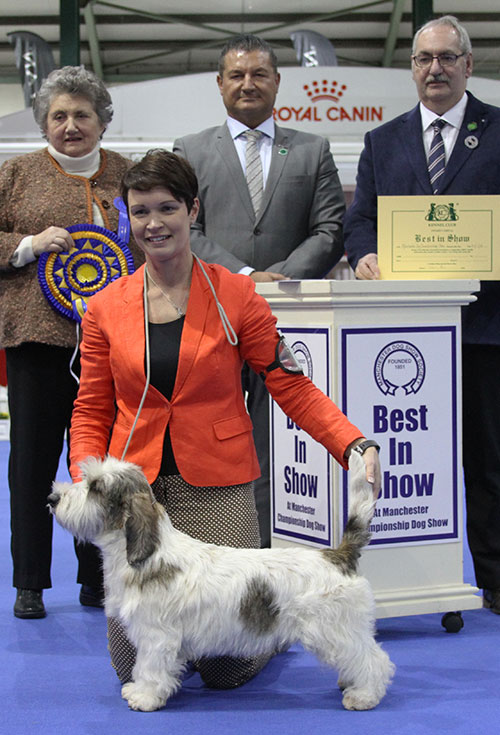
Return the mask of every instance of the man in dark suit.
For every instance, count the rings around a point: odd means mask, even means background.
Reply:
[[[345,241],[349,261],[358,279],[376,279],[380,277],[377,261],[377,195],[427,195],[432,194],[491,195],[500,193],[500,108],[482,103],[466,90],[467,80],[472,73],[473,61],[470,39],[464,27],[452,16],[443,16],[424,25],[415,35],[412,54],[412,71],[420,102],[414,109],[368,133],[360,159],[354,201],[345,218]],[[463,314],[463,447],[467,508],[467,530],[478,586],[484,590],[484,605],[500,615],[500,380],[500,283],[495,281],[483,282],[477,302],[465,308]],[[441,140],[435,137],[436,128],[440,129]]]
[[[327,141],[321,137],[275,126],[273,118],[273,109],[280,81],[275,54],[267,43],[256,36],[242,35],[229,40],[221,51],[217,81],[228,116],[226,124],[175,140],[174,151],[189,160],[196,172],[199,182],[200,214],[192,229],[192,249],[204,260],[224,265],[233,272],[245,273],[257,281],[273,281],[285,278],[322,278],[341,259],[343,252],[342,221],[345,207],[343,193]],[[256,498],[263,546],[270,545],[268,395],[262,380],[253,374],[247,374],[248,408],[254,424],[254,437],[263,476],[256,483]],[[247,131],[257,131],[257,172],[247,156],[249,143]]]

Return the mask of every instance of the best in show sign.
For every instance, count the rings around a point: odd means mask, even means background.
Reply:
[[[271,465],[272,531],[273,535],[312,545],[332,546],[332,519],[330,454],[326,450],[286,416],[277,404],[271,400],[270,420],[271,424]],[[281,331],[301,364],[303,371],[326,395],[330,395],[330,328],[281,327]]]
[[[421,327],[344,328],[340,330],[342,393],[342,411],[369,437],[375,439],[381,448],[382,488],[371,526],[373,545],[415,544],[454,541],[459,538],[457,511],[458,496],[458,468],[457,455],[460,432],[457,423],[457,335],[455,326],[429,326]],[[347,509],[347,473],[344,473],[343,502],[345,524]]]

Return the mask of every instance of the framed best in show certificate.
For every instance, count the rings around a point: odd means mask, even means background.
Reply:
[[[389,280],[448,279],[474,278],[484,280],[500,280],[500,195],[464,196],[445,195],[431,196],[378,196],[378,260],[382,279]]]

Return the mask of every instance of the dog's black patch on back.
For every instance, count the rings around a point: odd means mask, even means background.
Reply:
[[[277,626],[278,620],[279,610],[270,587],[266,582],[255,577],[248,585],[245,593],[242,598],[240,605],[240,616],[246,628],[254,634],[262,635],[271,632]]]

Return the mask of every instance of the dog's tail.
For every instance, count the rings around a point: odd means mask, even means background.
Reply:
[[[362,550],[368,543],[371,537],[370,526],[375,506],[372,486],[367,482],[365,465],[360,455],[352,451],[349,459],[350,473],[348,518],[341,542],[337,549],[327,549],[323,552],[331,562],[341,567],[343,572],[349,574],[356,574],[358,562]]]

